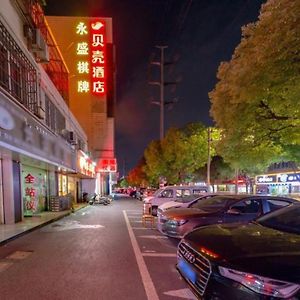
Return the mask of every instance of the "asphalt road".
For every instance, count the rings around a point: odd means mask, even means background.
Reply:
[[[6,300],[23,299],[21,300],[52,299],[75,300],[79,299],[94,300],[140,300],[166,300],[195,299],[185,283],[180,277],[175,268],[177,241],[163,236],[155,229],[151,229],[149,223],[147,228],[143,227],[141,220],[142,208],[142,202],[129,198],[122,197],[116,200],[110,206],[96,205],[86,207],[71,215],[12,241],[5,245],[0,247],[0,300]]]

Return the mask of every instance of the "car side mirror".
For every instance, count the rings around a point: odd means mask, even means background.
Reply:
[[[235,215],[240,215],[241,213],[238,209],[234,208],[230,208],[227,212],[228,214]]]

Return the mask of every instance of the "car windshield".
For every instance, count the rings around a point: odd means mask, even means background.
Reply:
[[[291,206],[283,208],[271,213],[257,219],[256,222],[266,227],[272,228],[278,230],[290,233],[300,234],[300,206],[298,205],[291,205]]]
[[[161,193],[163,189],[159,189],[155,191],[152,196],[156,197]]]
[[[190,206],[190,208],[195,208],[200,209],[204,211],[208,211],[210,212],[214,211],[218,211],[222,210],[230,204],[233,200],[232,198],[228,197],[219,196],[216,196],[212,197],[207,197],[201,198]]]

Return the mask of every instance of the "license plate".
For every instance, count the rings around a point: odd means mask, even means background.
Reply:
[[[180,259],[177,266],[178,266],[179,269],[184,276],[185,277],[193,283],[195,284],[197,277],[196,273],[192,268],[185,260],[181,259]]]

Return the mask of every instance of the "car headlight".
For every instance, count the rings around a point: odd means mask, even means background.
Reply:
[[[253,291],[257,293],[270,296],[282,298],[288,298],[298,291],[300,287],[300,285],[292,283],[277,280],[252,274],[239,271],[222,267],[219,266],[219,271],[222,276],[226,277],[238,282],[247,287]]]

